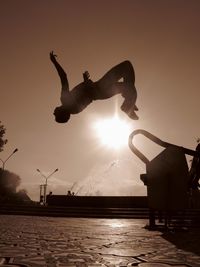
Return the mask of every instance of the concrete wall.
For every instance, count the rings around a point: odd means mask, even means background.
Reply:
[[[52,195],[47,197],[47,201],[48,205],[53,206],[58,206],[79,207],[103,207],[130,208],[134,207],[143,208],[147,207],[147,197],[145,196],[118,196],[120,197],[112,196],[77,196],[57,195]]]

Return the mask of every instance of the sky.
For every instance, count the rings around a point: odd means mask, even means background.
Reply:
[[[78,194],[119,195],[146,195],[146,189],[140,179],[140,173],[145,173],[145,166],[131,151],[127,145],[117,150],[101,144],[93,125],[98,120],[113,117],[116,111],[121,119],[131,125],[131,132],[136,129],[144,129],[165,141],[192,149],[196,148],[196,140],[200,135],[199,113],[200,55],[200,37],[199,33],[200,23],[200,1],[195,0],[59,0],[1,0],[0,21],[1,42],[0,79],[0,120],[5,127],[8,141],[0,155],[0,159],[6,159],[15,148],[20,149],[6,163],[5,168],[19,175],[22,181],[21,187],[26,189],[33,200],[39,200],[39,185],[44,183],[44,179],[35,169],[39,169],[45,175],[50,175],[56,168],[60,170],[49,178],[49,189],[55,194],[65,194],[73,185]],[[52,49],[58,56],[58,60],[68,75],[70,89],[82,81],[82,72],[89,70],[92,80],[97,80],[112,67],[124,60],[130,60],[134,66],[136,77],[138,115],[139,121],[130,120],[120,109],[123,100],[120,95],[106,100],[95,101],[82,112],[72,116],[69,122],[61,125],[54,121],[53,111],[55,107],[60,105],[60,81],[49,59],[49,53]],[[135,143],[150,160],[160,152],[159,148],[144,137],[136,136]]]

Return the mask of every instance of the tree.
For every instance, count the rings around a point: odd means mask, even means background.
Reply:
[[[19,176],[14,173],[13,173],[9,171],[0,169],[0,194],[4,195],[11,194],[16,194],[17,190],[17,188],[20,184],[21,180]]]
[[[3,146],[7,143],[7,139],[4,139],[4,135],[6,130],[5,127],[1,124],[1,120],[0,122],[0,152],[3,151]]]
[[[20,189],[17,193],[18,199],[25,202],[31,201],[31,200],[27,193],[26,189]]]
[[[0,169],[0,202],[3,203],[11,203],[16,201],[16,196],[17,188],[20,184],[21,179],[20,178],[19,176],[13,173],[6,170]]]
[[[24,189],[17,190],[21,182],[21,178],[18,175],[7,170],[0,169],[0,203],[15,203],[15,204],[19,203],[26,202],[26,203],[31,201],[30,197],[28,195],[26,190]]]

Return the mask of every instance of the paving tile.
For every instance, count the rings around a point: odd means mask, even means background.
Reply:
[[[41,267],[105,267],[128,267],[132,266],[147,267],[200,267],[200,235],[199,231],[194,229],[188,232],[181,233],[171,232],[149,231],[143,227],[147,224],[147,220],[133,219],[96,219],[39,217],[6,215],[0,215],[0,266]]]

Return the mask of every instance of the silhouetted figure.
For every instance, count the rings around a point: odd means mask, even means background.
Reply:
[[[197,189],[200,188],[199,179],[200,181],[200,160],[199,156],[194,156],[192,162],[189,174],[190,174],[190,178],[189,187],[193,189]],[[196,151],[200,153],[200,143],[199,143],[196,148]]]
[[[93,100],[101,100],[110,98],[116,94],[120,94],[124,97],[124,101],[121,108],[130,118],[135,120],[139,118],[138,117],[135,112],[135,111],[139,110],[135,104],[137,96],[135,85],[135,77],[134,70],[132,65],[129,61],[125,61],[117,65],[108,71],[102,78],[95,82],[90,79],[89,71],[85,71],[83,74],[83,82],[74,87],[70,92],[69,85],[66,73],[57,61],[53,51],[50,54],[50,58],[54,65],[58,73],[61,80],[62,89],[61,90],[61,106],[55,108],[54,113],[56,121],[60,123],[64,123],[68,121],[71,114],[76,114],[80,112],[86,108]],[[122,82],[118,81],[123,78]]]
[[[67,195],[68,196],[72,196],[72,194],[70,190],[68,190]]]
[[[42,194],[40,197],[40,205],[44,205],[44,196]]]

